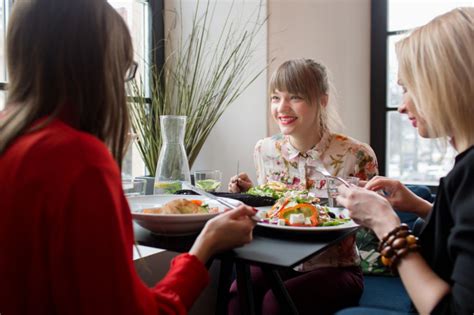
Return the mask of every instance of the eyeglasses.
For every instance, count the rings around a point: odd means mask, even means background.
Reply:
[[[133,80],[137,71],[138,65],[138,63],[134,61],[133,61],[129,68],[128,69],[125,75],[125,77],[124,81],[127,82]]]

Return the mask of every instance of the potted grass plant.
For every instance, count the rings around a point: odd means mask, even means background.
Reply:
[[[190,27],[185,32],[182,20],[182,2],[175,12],[175,22],[165,39],[166,59],[161,67],[151,66],[150,95],[147,102],[143,80],[132,82],[130,87],[135,98],[130,104],[133,131],[136,135],[136,144],[150,176],[154,176],[162,143],[159,116],[164,115],[185,115],[187,120],[184,145],[191,168],[212,129],[225,111],[265,69],[266,64],[257,69],[251,68],[251,60],[254,55],[257,44],[255,39],[266,22],[266,17],[262,16],[262,3],[258,2],[253,15],[237,21],[232,17],[233,6],[243,1],[236,1],[231,4],[223,24],[217,29],[211,29],[217,3],[209,1],[204,4],[199,0],[196,4]]]

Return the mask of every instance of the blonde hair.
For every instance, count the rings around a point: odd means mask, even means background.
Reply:
[[[22,134],[32,131],[31,124],[40,117],[49,117],[42,127],[60,114],[66,114],[72,117],[70,123],[77,129],[92,134],[104,142],[109,148],[117,163],[121,165],[130,125],[127,107],[124,77],[126,71],[133,61],[133,50],[131,38],[125,23],[118,13],[104,0],[77,0],[71,1],[55,0],[16,1],[9,24],[7,36],[7,53],[9,77],[7,107],[9,113],[0,122],[0,154],[4,152],[12,141]]]
[[[461,151],[474,144],[474,125],[472,121],[474,113],[474,8],[458,8],[437,17],[427,24],[413,31],[409,36],[396,44],[396,50],[399,62],[399,76],[406,88],[418,113],[426,120],[428,131],[431,137],[454,137],[457,149]]]
[[[303,98],[308,103],[314,106],[319,106],[318,115],[319,126],[321,134],[332,131],[337,128],[342,126],[339,116],[332,106],[321,106],[321,100],[323,96],[329,96],[331,85],[326,67],[320,63],[316,62],[311,59],[296,59],[289,60],[281,64],[271,77],[269,87],[269,93],[270,95],[277,90],[295,94]]]

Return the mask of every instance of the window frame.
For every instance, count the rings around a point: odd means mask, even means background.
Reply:
[[[387,138],[388,134],[387,129],[387,113],[397,111],[397,107],[389,107],[387,101],[388,101],[387,92],[388,85],[387,81],[388,69],[388,40],[390,36],[399,35],[407,32],[410,30],[404,30],[388,31],[388,0],[371,0],[371,42],[370,73],[371,77],[370,88],[370,143],[378,159],[379,174],[383,176],[387,176]],[[431,185],[427,185],[434,194],[437,190],[437,185]]]
[[[154,53],[151,59],[152,64],[154,64],[160,71],[163,66],[165,58],[164,41],[164,19],[163,15],[164,9],[164,0],[147,0],[150,6],[151,18],[151,31],[150,33],[152,37],[151,40],[151,51]]]
[[[0,23],[3,23],[4,34],[2,36],[6,35],[9,17],[11,12],[11,8],[13,4],[14,0],[0,0],[3,4],[4,12],[4,17],[2,21],[0,21]],[[5,78],[5,81],[1,80],[0,81],[0,91],[5,92],[7,88],[7,68],[5,63],[5,73],[3,74]],[[1,48],[5,51],[5,47]],[[4,45],[6,44],[4,41]]]
[[[388,0],[371,0],[371,43],[370,74],[371,78],[370,89],[370,104],[371,109],[370,122],[370,143],[376,154],[378,161],[380,175],[386,176],[387,127],[387,113],[397,111],[397,107],[391,107],[387,106],[387,87],[388,47],[387,43],[390,36],[406,33],[409,30],[388,31]]]
[[[150,57],[151,65],[155,67],[158,71],[160,73],[165,61],[164,22],[163,11],[164,13],[164,0],[146,0],[150,7],[150,15],[151,15],[149,28],[152,31],[148,34],[152,37],[148,39],[150,42],[150,53],[152,54]],[[146,104],[151,104],[152,101],[150,97],[143,98],[132,95],[127,98],[130,102],[141,100],[144,100]],[[154,82],[151,80],[154,80],[153,76],[150,75],[149,86],[153,86]]]
[[[371,40],[370,49],[371,53],[370,62],[370,75],[371,79],[370,86],[370,143],[377,157],[380,175],[386,175],[386,153],[387,123],[386,119],[387,105],[387,86],[386,82],[387,74],[387,61],[388,55],[386,42],[388,37],[387,33],[388,25],[388,0],[371,0]]]

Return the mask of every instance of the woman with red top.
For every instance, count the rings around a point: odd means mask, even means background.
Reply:
[[[254,224],[250,218],[255,212],[246,205],[225,213],[208,222],[189,252],[173,259],[169,273],[154,288],[147,288],[136,274],[132,260],[133,235],[131,213],[121,187],[120,168],[129,127],[124,81],[129,69],[133,64],[131,39],[124,21],[104,0],[35,0],[31,1],[16,1],[8,29],[7,44],[9,87],[6,109],[0,116],[0,309],[1,315],[34,314],[185,314],[208,282],[208,273],[203,263],[213,254],[249,242]]]

